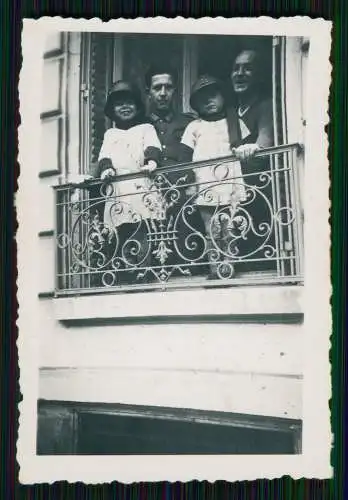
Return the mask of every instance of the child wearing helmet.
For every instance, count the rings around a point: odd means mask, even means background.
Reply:
[[[204,223],[206,244],[205,253],[209,261],[210,270],[209,279],[232,278],[234,274],[233,258],[238,256],[238,249],[237,242],[241,234],[238,228],[242,218],[237,215],[239,204],[244,201],[246,196],[240,160],[217,161],[215,165],[194,168],[197,185],[196,192],[191,201],[198,207]],[[198,118],[188,125],[181,140],[182,150],[182,161],[191,161],[195,162],[230,156],[234,153],[230,145],[228,123],[226,117],[227,106],[223,84],[217,79],[209,75],[202,75],[192,87],[190,102],[191,107],[197,112]]]

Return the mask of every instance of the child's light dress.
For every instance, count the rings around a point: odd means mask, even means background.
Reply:
[[[145,219],[158,219],[160,215],[160,197],[156,190],[151,185],[150,179],[144,173],[144,176],[112,183],[113,193],[106,200],[104,214],[104,225],[114,227],[127,223],[136,223]],[[117,175],[127,174],[141,171],[145,161],[145,152],[147,148],[153,147],[161,149],[161,145],[154,127],[150,124],[139,124],[126,130],[117,128],[110,128],[105,133],[99,156],[99,161],[106,158],[110,159]]]
[[[245,187],[242,175],[240,162],[236,160],[210,166],[195,169],[196,181],[198,185],[196,195],[194,201],[197,205],[206,206],[229,205],[235,208],[239,201],[245,200]],[[191,122],[187,127],[183,135],[181,142],[193,150],[192,162],[207,160],[227,156],[232,154],[229,138],[227,120],[223,119],[215,121],[206,121],[200,118]]]

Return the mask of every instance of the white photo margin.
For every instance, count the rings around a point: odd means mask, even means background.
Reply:
[[[105,23],[98,19],[82,20],[45,17],[37,20],[23,19],[22,48],[23,61],[19,84],[21,123],[19,130],[19,160],[20,166],[19,189],[16,198],[19,226],[17,235],[18,251],[18,285],[19,317],[17,322],[19,331],[18,344],[20,375],[20,390],[24,399],[19,405],[19,436],[17,446],[17,458],[20,468],[19,478],[22,483],[52,483],[59,480],[88,483],[150,481],[225,480],[229,481],[279,478],[284,475],[294,478],[328,478],[332,476],[330,457],[332,438],[331,434],[329,404],[331,393],[329,353],[331,329],[330,238],[329,215],[330,206],[329,193],[328,141],[324,128],[329,121],[328,104],[331,70],[329,58],[331,45],[331,23],[323,20],[297,17],[276,19],[263,17],[251,19],[204,18],[199,20],[154,18],[155,19],[116,20]],[[307,85],[307,122],[306,161],[304,185],[305,241],[305,268],[306,272],[304,292],[305,332],[303,342],[304,364],[303,417],[303,454],[294,456],[231,456],[225,455],[203,456],[40,456],[36,456],[36,440],[38,384],[39,319],[35,312],[37,298],[32,289],[37,273],[36,260],[38,253],[38,224],[40,209],[37,203],[35,162],[39,161],[40,141],[40,121],[39,110],[35,103],[40,102],[42,90],[41,77],[41,48],[46,32],[58,29],[62,31],[99,31],[151,33],[231,34],[235,35],[252,34],[292,36],[303,36],[310,39]]]

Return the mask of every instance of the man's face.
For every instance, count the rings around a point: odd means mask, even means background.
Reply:
[[[152,78],[151,85],[149,89],[149,97],[152,107],[154,111],[165,112],[170,110],[172,106],[173,99],[175,88],[172,76],[168,74],[159,74],[157,75],[153,75]]]
[[[250,90],[254,83],[255,77],[255,59],[256,55],[254,51],[243,51],[238,55],[236,59],[232,70],[231,77],[233,88],[235,93],[239,94],[246,93]]]

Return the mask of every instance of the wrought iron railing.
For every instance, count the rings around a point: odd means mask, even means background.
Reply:
[[[89,292],[181,287],[301,282],[302,278],[302,217],[298,165],[299,145],[293,144],[261,150],[247,163],[242,165],[242,174],[236,175],[238,164],[233,156],[195,163],[177,165],[158,169],[150,174],[138,173],[128,174],[121,171],[119,176],[105,181],[97,179],[79,184],[55,185],[57,222],[56,233],[56,295]]]

